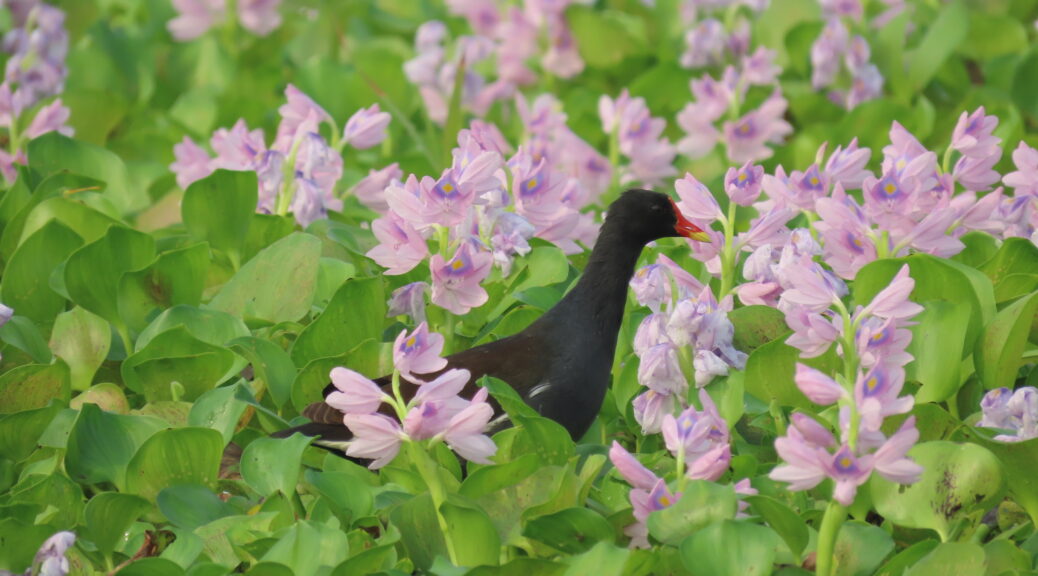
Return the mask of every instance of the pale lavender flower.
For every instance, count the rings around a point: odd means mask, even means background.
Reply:
[[[345,414],[373,414],[383,402],[391,400],[390,396],[381,390],[373,381],[354,371],[343,367],[334,367],[330,373],[331,382],[337,389],[326,397],[327,404]]]
[[[192,183],[211,174],[213,170],[210,166],[210,157],[208,153],[191,139],[185,136],[181,143],[174,146],[174,155],[176,160],[169,167],[176,175],[176,180],[179,187],[185,189]]]
[[[638,396],[632,401],[633,412],[636,420],[641,426],[644,434],[658,433],[661,429],[664,416],[673,413],[676,405],[676,398],[670,393],[660,393],[650,388]]]
[[[980,403],[982,413],[982,417],[978,422],[976,426],[994,428],[1009,429],[1013,428],[1010,411],[1008,405],[1014,391],[1005,387],[1001,387],[989,391],[985,394]]]
[[[824,16],[830,17],[848,17],[857,20],[861,19],[864,12],[860,0],[820,0]]]
[[[916,282],[909,276],[910,268],[906,263],[899,270],[888,286],[879,292],[860,314],[865,315],[870,315],[886,319],[906,320],[915,316],[923,311],[923,307],[908,300],[910,294],[914,288]]]
[[[695,460],[706,455],[717,447],[729,445],[729,435],[727,423],[720,415],[714,403],[705,390],[699,389],[699,399],[703,406],[703,410],[697,410],[694,406],[690,406],[680,413],[676,419],[671,413],[664,416],[661,429],[667,449],[676,456],[679,452],[683,452],[687,463],[691,465]]]
[[[756,49],[752,54],[744,57],[742,61],[742,80],[750,85],[769,85],[775,82],[782,70],[774,61],[776,56],[775,52],[761,46]]]
[[[717,20],[712,18],[702,19],[694,28],[687,31],[685,35],[685,42],[686,48],[680,59],[681,65],[686,68],[692,68],[715,65],[722,62],[727,45],[727,35],[723,24]]]
[[[782,295],[780,302],[780,308],[787,307],[805,307],[809,312],[820,313],[839,301],[841,297],[847,294],[846,286],[837,279],[827,274],[821,266],[807,258],[801,258],[787,270],[785,278],[791,283]]]
[[[374,460],[369,466],[372,469],[378,469],[390,463],[398,454],[401,444],[407,437],[397,421],[385,415],[377,414],[346,414],[343,418],[344,423],[354,436],[346,450],[348,456]]]
[[[840,337],[840,329],[834,325],[831,319],[820,313],[812,311],[806,307],[797,305],[788,306],[784,311],[786,323],[795,332],[786,340],[787,344],[800,350],[802,358],[810,358],[819,356],[829,349],[832,343]]]
[[[486,401],[489,391],[485,388],[480,388],[467,407],[452,417],[442,435],[445,441],[454,451],[467,460],[483,464],[492,464],[489,458],[496,453],[497,447],[491,439],[483,433],[494,413],[493,409]],[[466,382],[468,378],[466,373]]]
[[[998,149],[998,156],[1001,157],[1001,139],[992,134],[998,124],[998,118],[993,115],[986,115],[985,108],[981,106],[972,113],[963,112],[960,117],[954,129],[950,147],[966,156],[983,158],[993,156]]]
[[[884,419],[891,415],[906,413],[911,410],[914,404],[913,396],[899,396],[903,387],[905,376],[904,369],[900,367],[877,365],[864,374],[859,375],[854,391],[856,403],[862,416],[862,427],[870,431],[878,431]]]
[[[694,460],[689,462],[686,471],[686,476],[691,479],[699,479],[714,482],[718,480],[729,468],[731,460],[731,452],[730,445],[726,443],[721,445],[716,446]]]
[[[809,417],[796,412],[792,417],[786,435],[775,440],[775,449],[783,463],[772,470],[768,475],[771,479],[789,484],[789,490],[800,491],[813,488],[828,476],[827,464],[830,459],[828,450],[836,441],[830,432]]]
[[[433,373],[442,369],[446,366],[447,362],[441,355],[444,344],[444,337],[437,333],[430,332],[426,323],[422,322],[411,334],[403,329],[394,342],[393,355],[394,365],[401,375],[410,380],[421,380],[417,376]]]
[[[990,190],[992,186],[1001,180],[1001,175],[994,168],[1001,158],[1002,152],[1001,147],[996,147],[989,156],[971,156],[965,155],[958,160],[953,169],[953,176],[966,190],[980,192]]]
[[[869,63],[852,70],[851,88],[847,91],[843,100],[844,108],[853,109],[863,102],[875,99],[881,96],[884,79],[876,65]]]
[[[660,479],[642,464],[631,454],[621,446],[618,442],[614,440],[609,451],[609,456],[610,460],[624,479],[632,486],[644,490],[651,490]]]
[[[679,197],[677,205],[682,214],[699,227],[705,229],[709,228],[709,223],[724,217],[719,205],[707,187],[688,172],[684,177],[673,184]]]
[[[662,343],[651,347],[641,356],[638,372],[638,379],[639,383],[657,392],[667,394],[683,394],[687,389],[688,385],[680,367],[677,347],[670,343]]]
[[[652,264],[638,269],[632,278],[630,285],[639,304],[649,307],[653,312],[658,312],[663,304],[670,301],[670,281],[671,277],[667,268],[660,264]]]
[[[0,327],[1,327],[11,320],[14,314],[14,310],[10,307],[0,303]]]
[[[729,168],[724,179],[725,190],[732,202],[744,206],[750,206],[756,201],[760,194],[764,170],[763,166],[756,166],[748,162],[739,168]]]
[[[436,253],[429,262],[432,275],[432,302],[455,314],[465,314],[472,308],[485,304],[489,296],[479,283],[489,275],[494,257],[489,253],[476,251],[470,242],[464,242],[449,261]]]
[[[284,154],[290,154],[293,144],[299,137],[308,132],[316,132],[320,123],[332,123],[332,117],[319,105],[292,84],[288,84],[285,89],[286,103],[280,106],[278,111],[281,118],[275,139],[274,147]]]
[[[388,204],[385,199],[385,191],[391,182],[400,180],[403,175],[396,161],[380,169],[373,169],[352,188],[353,193],[363,204],[381,214],[387,213],[389,209]]]
[[[659,344],[671,342],[666,328],[667,326],[668,316],[664,313],[656,312],[645,317],[639,325],[633,343],[633,349],[638,356],[644,355],[648,349]]]
[[[390,114],[381,111],[377,103],[367,108],[363,108],[350,117],[345,126],[342,142],[358,149],[364,149],[372,147],[382,142],[386,136],[386,129],[391,119]]]
[[[521,215],[508,212],[502,212],[495,218],[494,231],[490,241],[494,261],[500,268],[503,275],[507,277],[510,273],[514,257],[528,254],[531,250],[529,239],[534,236],[537,229]]]
[[[278,10],[282,0],[237,0],[237,8],[239,20],[244,28],[260,36],[266,36],[281,25],[281,17]]]
[[[556,26],[554,31],[551,35],[551,43],[549,49],[542,59],[542,65],[545,70],[560,78],[571,78],[583,71],[585,64],[579,53],[575,39],[569,27],[565,25],[564,22]]]
[[[415,322],[422,323],[426,322],[425,307],[425,296],[429,289],[429,285],[425,282],[415,282],[404,285],[393,291],[388,303],[387,317],[406,315],[411,317]]]
[[[743,275],[749,282],[736,286],[735,291],[743,305],[762,305],[774,307],[778,305],[778,298],[783,290],[772,268],[775,264],[773,256],[774,251],[770,244],[765,244],[754,250],[744,262],[743,267]]]
[[[840,55],[845,52],[849,41],[849,34],[845,25],[837,18],[829,18],[821,34],[815,41],[811,49],[812,75],[812,84],[815,90],[830,86],[835,80],[841,65]]]
[[[12,106],[16,115],[47,97],[59,94],[63,89],[68,70],[65,61],[68,50],[68,35],[64,26],[65,12],[42,2],[32,2],[21,9],[12,11],[14,28],[8,31],[3,37],[3,50],[11,54],[6,63],[4,81],[12,92]]]
[[[63,105],[62,101],[59,97],[49,104],[44,106],[38,110],[31,123],[25,131],[25,137],[29,139],[33,139],[39,136],[52,131],[56,131],[66,136],[73,136],[73,129],[67,123],[70,117],[70,110]]]
[[[827,475],[833,479],[835,483],[833,494],[833,499],[845,506],[849,506],[853,503],[858,487],[869,479],[872,470],[867,459],[859,459],[847,445],[842,445],[826,464]]]
[[[1038,437],[1038,389],[1030,386],[1026,386],[1013,391],[1006,388],[1001,388],[989,391],[981,401],[983,416],[977,425],[983,427],[998,428],[1012,433],[996,435],[994,439],[1006,442],[1014,442],[1026,440]]]
[[[792,132],[792,127],[783,119],[788,103],[777,89],[759,108],[750,112],[733,122],[724,122],[724,135],[729,159],[739,163],[763,160],[771,157],[773,152],[766,144],[774,144],[781,143],[787,135]]]
[[[859,356],[863,367],[868,368],[881,364],[888,366],[901,367],[907,364],[913,359],[912,355],[906,352],[907,346],[911,341],[912,333],[904,327],[911,323],[891,318],[886,320],[877,317],[868,316],[861,318],[855,337]]]
[[[203,34],[217,22],[224,19],[226,12],[225,0],[172,0],[173,7],[178,13],[177,17],[167,23],[167,27],[176,41],[187,41],[198,37]]]
[[[906,457],[907,451],[918,442],[919,432],[915,425],[915,416],[911,416],[906,419],[897,432],[893,435],[873,453],[873,465],[876,471],[887,480],[901,484],[911,484],[917,482],[924,471],[922,467]]]
[[[814,403],[825,406],[835,403],[842,398],[847,397],[847,392],[829,376],[818,370],[797,362],[794,380],[798,388]]]
[[[1021,141],[1018,146],[1013,152],[1012,156],[1016,170],[1004,176],[1003,181],[1006,185],[1013,188],[1017,197],[1025,197],[1029,196],[1038,197],[1038,151]]]
[[[877,248],[871,234],[871,229],[863,211],[850,196],[841,193],[831,198],[819,198],[816,203],[816,210],[820,219],[815,226],[824,240],[825,260],[840,277],[852,280],[860,268],[878,257]]]
[[[857,138],[853,138],[846,148],[839,146],[833,152],[826,163],[824,172],[832,182],[840,184],[844,189],[851,190],[860,188],[865,178],[871,174],[866,168],[871,155],[871,149],[858,147]],[[824,153],[825,145],[823,144],[818,153],[819,162]]]
[[[74,545],[77,536],[71,531],[62,531],[50,536],[39,548],[33,560],[32,566],[25,571],[24,576],[66,576],[70,570],[70,563],[65,553]],[[0,571],[0,573],[14,576],[14,572]]]

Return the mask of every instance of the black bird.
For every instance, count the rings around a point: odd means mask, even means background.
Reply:
[[[634,188],[625,192],[611,205],[582,277],[561,301],[521,332],[447,357],[447,367],[468,369],[472,376],[461,396],[470,398],[477,389],[477,381],[486,374],[509,384],[538,413],[561,424],[576,441],[586,432],[598,414],[608,385],[629,284],[642,249],[649,242],[666,237],[684,237],[708,242],[708,235],[683,217],[675,204],[666,194]],[[343,450],[352,436],[343,423],[342,413],[321,401],[309,406],[303,414],[314,422],[278,432],[274,436],[285,437],[295,432],[322,437],[315,444]],[[502,409],[491,399],[496,414],[491,425],[502,424],[504,420]],[[388,390],[391,376],[385,376],[374,381]],[[325,397],[337,389],[330,384],[322,391]],[[412,395],[416,387],[406,385],[403,390]]]

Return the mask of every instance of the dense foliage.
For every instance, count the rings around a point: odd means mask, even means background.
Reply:
[[[4,80],[0,87],[0,355],[0,573],[157,575],[548,574],[959,574],[1038,574],[1038,150],[1038,3],[1034,0],[369,0],[11,0],[0,4]],[[442,369],[443,355],[519,332],[559,301],[580,275],[609,203],[630,186],[665,191],[711,241],[665,238],[646,247],[634,277],[605,402],[591,430],[575,442],[559,423],[540,417],[501,381],[486,379],[475,398],[457,396],[468,374],[447,372],[405,400],[399,379]],[[340,392],[328,399],[356,436],[347,451],[369,467],[318,448],[302,434],[275,440],[269,434],[306,421],[301,414],[331,380]],[[513,426],[487,436],[491,396],[506,409]],[[384,393],[368,379],[388,374],[395,384]]]

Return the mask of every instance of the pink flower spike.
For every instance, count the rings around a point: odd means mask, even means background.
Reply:
[[[909,416],[896,433],[889,438],[874,454],[874,466],[877,472],[888,480],[902,484],[911,484],[917,482],[923,472],[923,468],[905,456],[909,449],[918,441],[919,433],[915,425],[915,416]]]
[[[394,290],[388,302],[387,317],[407,315],[417,322],[422,323],[426,321],[425,312],[425,296],[429,289],[429,285],[424,282],[413,282]]]
[[[181,143],[174,146],[174,154],[176,161],[168,167],[176,174],[177,185],[184,190],[192,183],[209,175],[213,172],[210,163],[211,158],[208,153],[190,138],[185,136]]]
[[[998,118],[993,115],[985,115],[985,109],[982,105],[972,113],[963,112],[956,125],[952,136],[951,147],[968,157],[983,158],[995,154],[996,149],[999,156],[1001,155],[1000,145],[1001,139],[992,135],[998,124]]]
[[[334,367],[330,373],[331,382],[338,389],[327,396],[326,403],[345,414],[370,414],[376,411],[382,402],[391,399],[373,381],[354,371],[343,367]]]
[[[489,297],[480,284],[490,273],[494,258],[491,253],[476,250],[471,242],[464,242],[451,259],[445,262],[442,256],[437,254],[432,257],[430,264],[432,275],[432,302],[455,314],[466,314],[470,309],[483,305]]]
[[[390,209],[385,198],[385,191],[392,181],[399,181],[403,174],[396,162],[378,170],[373,169],[353,187],[352,191],[359,201],[374,211],[384,214]]]
[[[389,275],[397,275],[407,273],[424,260],[428,253],[428,249],[425,240],[419,232],[413,228],[411,224],[392,213],[387,216],[377,219],[372,224],[372,230],[380,243],[367,252],[366,256],[372,259],[381,266],[388,268],[385,273]]]
[[[430,332],[426,323],[422,322],[410,335],[406,330],[402,331],[395,340],[393,348],[393,357],[394,365],[403,377],[410,380],[417,379],[417,375],[421,375],[433,373],[442,369],[446,366],[447,362],[441,355],[444,344],[444,337],[437,333]]]
[[[743,166],[737,169],[733,167],[728,170],[724,180],[725,190],[732,202],[744,206],[751,206],[760,195],[764,171],[764,167],[746,162]]]
[[[167,27],[174,39],[181,42],[191,40],[202,35],[216,22],[225,19],[225,0],[171,0],[178,16],[167,23]]]
[[[923,306],[907,300],[916,283],[909,275],[909,266],[905,263],[888,286],[878,293],[863,311],[861,315],[871,315],[886,319],[894,318],[900,320],[910,319],[923,311]]]
[[[814,403],[824,406],[832,404],[847,396],[847,392],[829,376],[815,369],[797,362],[796,367],[795,380],[797,387]]]
[[[726,443],[714,447],[693,461],[688,463],[686,476],[691,479],[700,479],[715,482],[728,470],[731,458],[731,454],[730,445]]]
[[[447,428],[443,433],[444,440],[454,451],[467,460],[483,464],[492,464],[489,458],[496,453],[497,447],[491,439],[483,433],[494,413],[492,408],[486,401],[488,393],[487,388],[481,388],[473,398],[468,407],[452,417]]]
[[[674,411],[676,400],[674,396],[668,393],[660,393],[650,388],[635,398],[632,403],[633,410],[636,420],[642,427],[643,434],[651,434],[660,432],[664,416]]]
[[[293,85],[289,83],[285,89],[286,104],[279,107],[278,111],[282,119],[278,127],[274,146],[287,156],[290,152],[294,141],[298,136],[301,130],[310,131],[316,131],[318,125],[323,122],[331,122],[332,118],[325,110],[308,96]]]
[[[343,419],[344,423],[355,436],[346,451],[347,456],[374,460],[368,467],[374,469],[380,468],[391,462],[400,450],[401,442],[407,438],[398,422],[384,415],[377,414],[346,414]]]
[[[857,458],[847,445],[843,445],[832,457],[827,466],[829,475],[835,482],[833,498],[844,506],[850,506],[854,501],[858,486],[867,481],[872,472],[871,457]]]
[[[616,441],[614,440],[609,451],[609,458],[617,470],[626,481],[634,487],[644,490],[651,490],[660,479],[642,464]]]
[[[377,103],[366,109],[362,109],[357,112],[348,120],[344,129],[343,143],[351,145],[354,149],[365,149],[370,148],[382,142],[386,136],[386,129],[391,119],[390,114],[381,111]]]
[[[278,10],[282,0],[238,0],[237,9],[240,22],[244,28],[260,36],[266,36],[281,25],[281,17]]]
[[[39,109],[30,124],[25,133],[26,139],[33,139],[41,135],[52,131],[56,131],[66,136],[72,136],[74,130],[67,123],[70,116],[70,112],[69,108],[63,105],[62,100],[59,98],[49,104]]]

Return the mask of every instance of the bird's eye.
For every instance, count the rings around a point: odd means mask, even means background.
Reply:
[[[659,212],[662,210],[662,206],[658,204],[655,204],[651,205],[650,209],[655,212]]]

